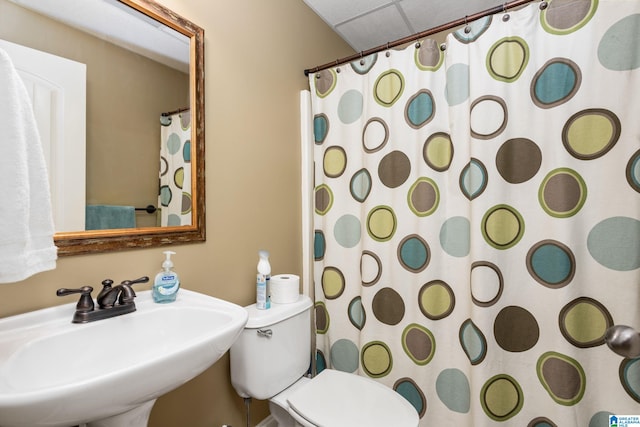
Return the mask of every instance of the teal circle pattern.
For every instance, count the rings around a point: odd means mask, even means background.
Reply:
[[[469,413],[471,401],[470,398],[471,394],[469,381],[465,374],[460,369],[450,368],[442,371],[438,376],[436,382],[436,391],[439,398],[443,404],[453,412],[464,413]]]
[[[316,352],[316,369],[317,373],[319,373],[323,371],[327,366],[326,359],[322,351],[318,350]]]
[[[613,413],[606,411],[602,411],[598,412],[592,416],[587,427],[594,427],[609,426],[609,416],[614,415]]]
[[[345,372],[353,373],[359,368],[359,351],[356,345],[351,341],[347,339],[339,339],[331,346],[330,353],[330,357],[331,365],[334,369]]]
[[[640,268],[640,221],[634,218],[618,216],[605,219],[594,226],[589,233],[587,240],[587,247],[592,257],[600,264],[610,269],[617,271],[628,271]]]
[[[326,251],[326,240],[324,234],[321,229],[314,232],[314,260],[318,261],[323,259]]]
[[[329,122],[328,117],[324,114],[319,114],[314,117],[313,121],[313,125],[314,139],[316,144],[322,144],[327,136],[329,128]]]
[[[640,403],[640,358],[636,358],[634,359],[624,359],[621,364],[619,369],[620,379],[625,390],[636,402]]]
[[[398,248],[398,256],[400,264],[409,271],[416,273],[425,269],[429,263],[430,259],[430,252],[429,245],[419,235],[412,235],[403,239]]]
[[[348,317],[353,326],[355,326],[358,330],[362,330],[366,322],[366,313],[362,304],[361,297],[359,296],[353,299],[349,304],[348,309]]]
[[[365,167],[354,174],[350,182],[350,188],[352,197],[356,200],[361,203],[365,201],[369,195],[371,191],[372,187],[372,181],[371,176],[369,172]]]
[[[425,395],[417,384],[410,378],[401,378],[394,383],[393,389],[402,396],[415,408],[418,413],[419,417],[423,417],[427,409],[427,401]]]
[[[465,27],[464,27],[452,33],[455,38],[459,41],[466,44],[470,43],[478,39],[489,27],[492,21],[492,16],[490,15],[467,24]],[[465,32],[466,28],[468,28],[468,32]]]
[[[429,90],[421,90],[409,99],[405,111],[405,115],[407,122],[411,127],[416,129],[421,127],[428,123],[435,115],[436,108],[433,96]]]
[[[545,286],[552,288],[559,288],[565,286],[570,283],[574,276],[575,272],[575,258],[571,250],[565,245],[559,242],[547,240],[538,243],[531,248],[527,255],[527,268],[534,279]]]
[[[573,62],[563,58],[557,58],[546,63],[534,78],[531,88],[531,95],[533,100],[536,105],[542,108],[550,108],[565,103],[575,95],[579,89],[581,82],[581,73],[579,67]]]
[[[338,116],[341,122],[345,124],[350,124],[355,122],[362,116],[363,110],[363,97],[362,93],[356,90],[349,90],[343,94],[339,101],[338,110]]]
[[[427,401],[425,395],[415,382],[410,378],[401,378],[394,383],[393,389],[408,401],[416,410],[420,418],[423,417],[427,409]]]
[[[172,199],[172,192],[169,186],[165,185],[162,185],[160,189],[160,202],[161,206],[165,206],[165,207],[169,206],[170,203]]]
[[[459,182],[462,193],[470,200],[475,199],[483,193],[487,187],[488,183],[488,173],[486,168],[480,160],[472,158],[468,164],[464,168],[461,173]]]
[[[191,142],[190,140],[186,140],[183,146],[183,159],[185,163],[190,163],[191,161]]]
[[[175,155],[180,149],[182,145],[181,140],[179,135],[175,133],[171,133],[168,137],[166,143],[167,148],[168,152],[172,155]]]
[[[449,218],[443,223],[440,232],[440,244],[444,251],[450,255],[456,257],[466,257],[470,252],[470,243],[471,229],[469,219],[461,216]]]
[[[487,354],[487,341],[484,335],[471,319],[467,319],[460,327],[459,336],[460,343],[471,364],[476,365],[480,364],[485,358]]]
[[[453,65],[447,70],[446,79],[445,97],[450,107],[452,106],[458,105],[465,101],[469,98],[470,89],[469,76],[469,65],[458,63]]]
[[[181,218],[179,215],[175,214],[169,214],[167,218],[167,226],[178,226],[182,225],[181,222]]]
[[[527,426],[528,427],[558,427],[557,425],[547,418],[545,417],[540,417],[531,421]]]
[[[598,46],[598,58],[602,66],[610,70],[617,71],[624,71],[636,69],[640,67],[640,45],[637,41],[638,35],[637,29],[640,27],[640,14],[633,14],[622,19],[610,27],[603,36]]]
[[[640,149],[637,152],[633,154],[629,161],[627,166],[626,173],[627,179],[630,185],[635,191],[640,193]]]
[[[373,67],[377,61],[378,55],[377,53],[373,53],[373,54],[363,57],[357,60],[351,62],[350,64],[353,70],[357,73],[363,75],[368,73]]]
[[[345,248],[353,248],[361,241],[361,222],[356,216],[349,214],[345,214],[336,221],[334,228],[334,236],[338,244]]]

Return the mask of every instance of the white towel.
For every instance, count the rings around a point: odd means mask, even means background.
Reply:
[[[18,282],[42,271],[50,270],[56,268],[57,250],[53,241],[54,229],[48,176],[42,147],[28,93],[11,60],[6,52],[0,48],[0,283]]]

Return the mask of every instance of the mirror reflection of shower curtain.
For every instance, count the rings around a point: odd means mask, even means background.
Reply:
[[[161,116],[160,176],[158,204],[161,212],[161,226],[170,226],[191,225],[191,116],[189,110],[169,115]]]

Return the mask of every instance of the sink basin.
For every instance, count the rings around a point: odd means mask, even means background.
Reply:
[[[216,362],[232,346],[247,322],[247,312],[241,306],[182,288],[175,303],[157,304],[152,301],[151,291],[140,291],[135,299],[137,312],[85,324],[71,324],[75,303],[67,304],[0,319],[0,427],[70,426],[87,423],[91,426],[111,426],[126,425],[135,416],[136,425],[145,425],[155,399],[195,377]]]

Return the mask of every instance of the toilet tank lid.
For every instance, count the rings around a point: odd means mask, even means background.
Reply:
[[[270,309],[257,309],[255,304],[244,307],[248,312],[248,320],[245,328],[262,328],[273,325],[303,312],[309,309],[312,305],[311,299],[305,295],[299,295],[298,300],[292,303],[280,304],[272,303]]]

